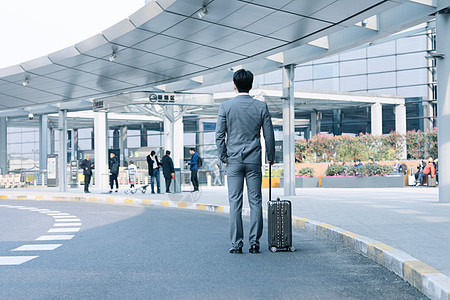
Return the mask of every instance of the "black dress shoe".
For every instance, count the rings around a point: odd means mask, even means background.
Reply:
[[[233,254],[240,254],[244,253],[242,251],[242,247],[236,248],[232,247],[234,248],[231,248],[229,252]]]
[[[256,253],[260,253],[260,247],[257,245],[251,245],[250,249],[249,247],[249,252],[254,254]]]

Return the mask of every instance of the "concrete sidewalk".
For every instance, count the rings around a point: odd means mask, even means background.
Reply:
[[[277,197],[291,200],[293,204],[293,215],[327,223],[369,238],[376,240],[403,251],[422,261],[450,277],[450,203],[438,203],[438,189],[421,187],[406,188],[366,189],[296,189],[297,196],[283,197],[283,189],[278,188],[272,189],[273,199]],[[83,194],[82,189],[70,190],[65,196],[91,197],[109,197],[147,199],[172,202],[173,203],[184,202],[190,204],[203,203],[228,206],[227,193],[226,187],[202,187],[200,192],[192,193],[184,192],[180,194],[142,194],[126,195],[122,192],[104,195],[94,190],[92,194]],[[1,190],[0,194],[51,194],[56,196],[60,194],[56,189],[44,188],[29,188],[13,190]],[[268,198],[268,189],[263,189],[264,206]],[[243,207],[249,207],[246,198]],[[296,244],[297,249],[302,244]]]

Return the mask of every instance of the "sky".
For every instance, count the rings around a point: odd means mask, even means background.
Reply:
[[[43,56],[75,44],[103,31],[109,27],[128,17],[145,5],[145,0],[0,0],[0,69],[6,67],[14,65]]]

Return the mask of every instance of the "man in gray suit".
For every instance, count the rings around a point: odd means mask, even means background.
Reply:
[[[249,233],[250,253],[259,253],[260,244],[259,240],[263,232],[262,199],[261,186],[262,182],[260,133],[262,128],[265,140],[267,156],[269,163],[273,164],[275,156],[275,144],[273,127],[267,104],[252,98],[249,94],[253,81],[253,75],[250,71],[242,69],[235,72],[233,78],[234,88],[238,94],[235,98],[221,104],[218,115],[216,130],[216,143],[221,161],[225,164],[227,169],[228,191],[230,209],[229,220],[229,227],[232,246],[229,253],[242,253],[243,241],[242,209],[243,199],[243,186],[245,177],[247,186],[249,203],[251,211],[250,216],[250,229]]]

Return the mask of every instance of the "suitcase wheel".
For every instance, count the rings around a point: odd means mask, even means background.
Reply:
[[[296,250],[294,246],[290,246],[289,248],[288,246],[288,250],[291,252],[295,252],[295,250]]]
[[[143,188],[141,191],[144,195],[146,193],[146,189]]]
[[[270,249],[269,250],[274,253],[277,251],[277,248],[273,246],[268,248]]]

